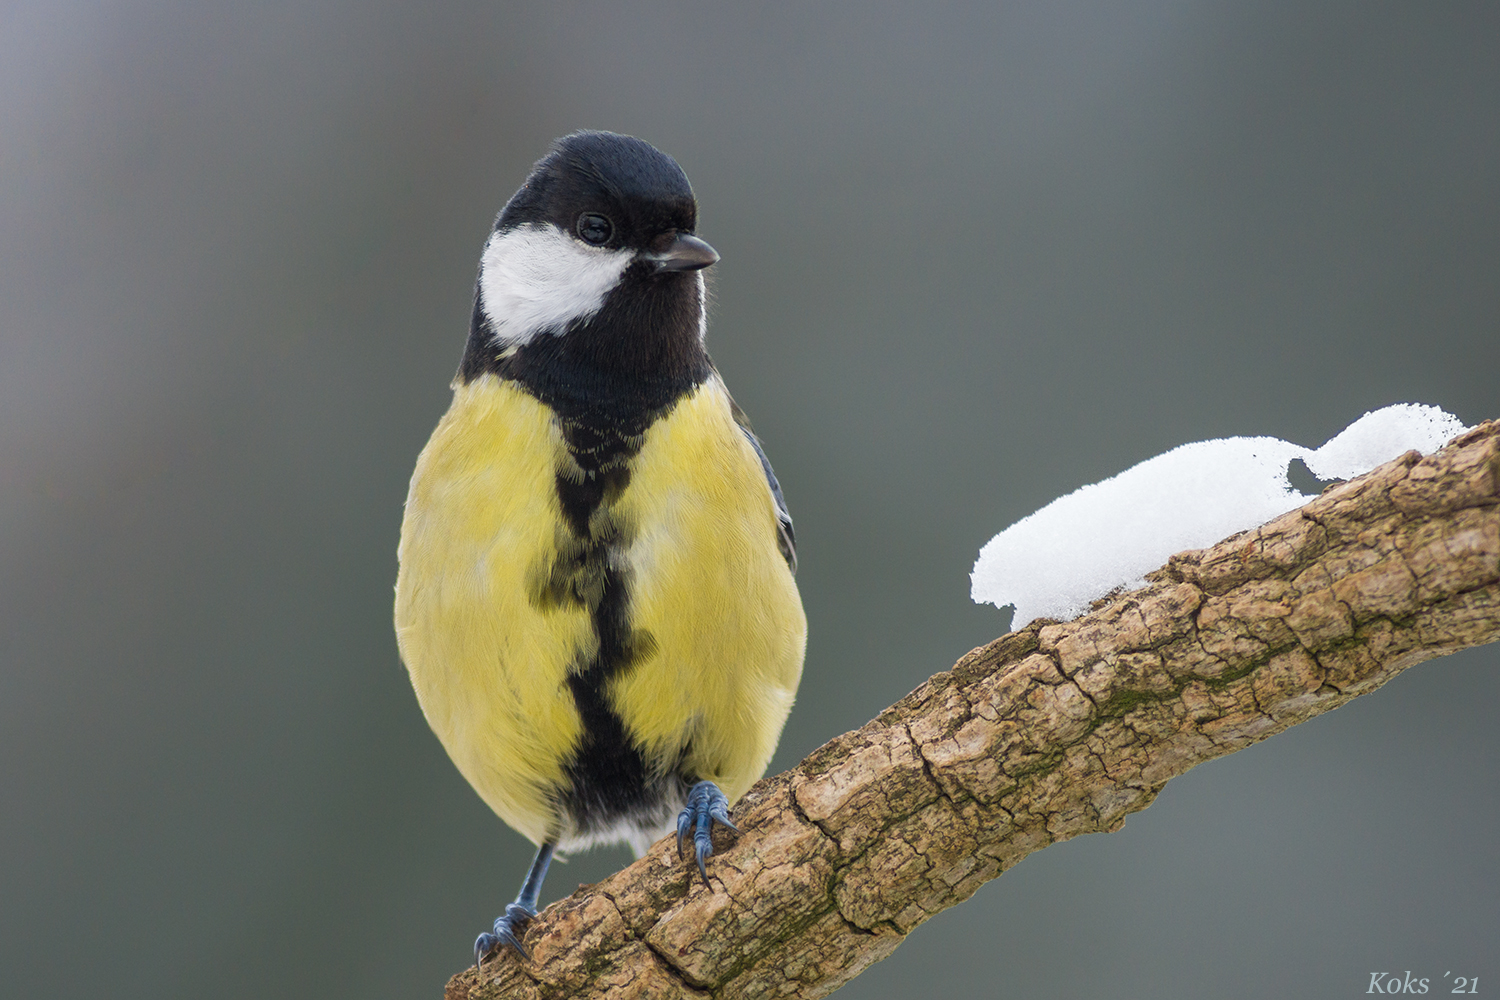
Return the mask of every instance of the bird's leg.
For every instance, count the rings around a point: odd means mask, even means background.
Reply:
[[[533,861],[525,881],[518,896],[494,922],[493,931],[480,934],[475,943],[476,968],[488,956],[503,946],[510,946],[524,958],[529,960],[530,955],[521,942],[526,926],[536,915],[540,890],[556,846],[553,842],[542,843]]]
[[[685,806],[679,815],[677,825],[677,843],[679,856],[682,851],[684,839],[692,831],[696,862],[705,885],[711,889],[704,862],[713,852],[711,836],[711,826],[714,821],[738,834],[738,828],[729,820],[727,796],[713,783],[705,780],[695,783],[689,791]]]

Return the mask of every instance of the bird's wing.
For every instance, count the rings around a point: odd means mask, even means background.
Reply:
[[[746,414],[730,398],[732,416],[759,457],[775,504],[778,524],[778,546],[792,573],[796,572],[797,562],[793,522],[776,475],[758,439],[751,429]]]

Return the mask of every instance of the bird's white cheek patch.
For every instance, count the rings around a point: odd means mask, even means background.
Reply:
[[[560,332],[569,322],[595,314],[634,256],[632,251],[599,249],[586,246],[550,224],[526,226],[491,236],[482,256],[480,282],[481,305],[498,342],[520,345],[545,332]]]

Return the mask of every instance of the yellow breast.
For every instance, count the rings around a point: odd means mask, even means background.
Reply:
[[[552,565],[566,531],[555,485],[559,470],[575,470],[554,412],[512,384],[486,375],[456,389],[453,403],[417,462],[402,530],[396,604],[397,639],[425,715],[460,770],[483,798],[508,823],[536,842],[565,833],[556,803],[583,728],[566,680],[598,647],[587,609],[535,600],[538,568]],[[647,762],[676,761],[686,751],[683,769],[719,784],[732,801],[765,771],[801,677],[806,625],[795,583],[777,548],[775,507],[758,457],[731,416],[729,396],[714,376],[651,425],[629,465],[629,486],[611,502],[610,517],[624,529],[616,558],[627,582],[629,625],[650,637],[646,653],[607,684],[606,699]]]

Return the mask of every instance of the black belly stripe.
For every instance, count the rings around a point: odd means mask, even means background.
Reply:
[[[615,515],[616,502],[630,484],[630,461],[639,451],[646,427],[607,427],[603,418],[586,423],[563,419],[564,436],[574,463],[556,473],[555,486],[564,521],[557,534],[555,559],[536,575],[531,598],[540,607],[574,606],[588,610],[596,641],[594,650],[575,664],[566,681],[582,723],[582,737],[566,767],[568,787],[559,791],[559,802],[579,835],[602,831],[630,818],[654,823],[660,804],[686,777],[678,774],[680,760],[650,761],[633,741],[606,694],[611,681],[650,659],[657,647],[649,631],[632,627],[630,619],[630,575],[617,554],[631,543],[634,527]]]

